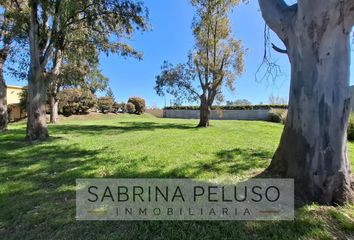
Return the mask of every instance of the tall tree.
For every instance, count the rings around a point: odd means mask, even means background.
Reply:
[[[50,109],[50,122],[54,124],[58,123],[59,119],[58,108],[59,110],[59,96],[61,91],[65,88],[74,86],[83,85],[85,81],[85,77],[88,73],[89,67],[85,64],[80,63],[80,64],[74,62],[68,61],[68,56],[66,56],[65,61],[63,58],[63,63],[60,70],[60,74],[56,77],[52,79],[49,85],[48,92],[49,103]]]
[[[122,37],[131,35],[135,29],[146,30],[146,11],[142,4],[133,0],[80,0],[76,1],[66,0],[55,0],[51,1],[37,0],[29,0],[29,7],[31,12],[29,37],[31,62],[30,67],[28,93],[28,104],[27,112],[28,116],[27,129],[27,137],[30,141],[35,140],[45,140],[49,136],[46,122],[45,105],[47,92],[49,84],[59,77],[66,50],[76,44],[81,48],[85,48],[89,46],[95,46],[96,51],[110,52],[115,53],[126,52],[130,50],[134,52],[128,45],[121,42]],[[75,40],[75,35],[80,38]]]
[[[185,97],[189,100],[200,99],[200,118],[199,127],[208,127],[209,123],[210,111],[215,99],[222,97],[222,88],[226,85],[229,89],[233,90],[235,81],[238,75],[242,74],[244,65],[243,59],[244,51],[241,42],[232,37],[229,21],[229,13],[232,8],[239,4],[239,0],[192,0],[191,3],[196,9],[196,14],[193,25],[193,31],[195,39],[195,46],[190,56],[187,64],[180,64],[174,67],[166,62],[162,67],[162,71],[161,75],[157,76],[156,85],[156,90],[158,94],[162,95],[166,92],[177,97]],[[199,82],[200,93],[195,86],[194,82]]]
[[[106,97],[108,97],[112,99],[113,101],[114,103],[115,101],[115,96],[113,90],[112,91],[111,87],[109,87],[106,92]]]
[[[7,91],[6,82],[4,76],[4,72],[5,64],[8,59],[10,55],[16,54],[14,50],[14,42],[22,40],[24,37],[25,30],[24,32],[26,22],[24,17],[19,13],[19,10],[23,4],[24,1],[0,0],[0,7],[1,11],[0,18],[0,133],[7,130],[8,120],[7,95]]]
[[[84,85],[86,77],[90,75],[92,71],[97,71],[99,55],[95,45],[87,38],[85,42],[86,34],[78,32],[74,35],[68,32],[65,36],[66,41],[59,46],[55,51],[60,48],[63,55],[60,63],[53,59],[52,70],[57,66],[59,74],[52,74],[51,77],[48,92],[50,111],[50,122],[54,124],[58,123],[59,117],[58,111],[59,101],[59,94],[63,87],[68,87],[73,86]],[[86,29],[79,28],[83,31]]]
[[[350,55],[349,45],[350,41],[349,35],[354,23],[354,0],[298,0],[296,4],[289,6],[282,0],[259,0],[263,16],[269,26],[280,38],[284,42],[291,65],[291,81],[288,118],[279,147],[268,170],[271,174],[295,179],[295,187],[297,200],[305,203],[312,202],[323,204],[344,204],[353,200],[353,183],[346,136],[348,118],[350,110],[349,79]]]

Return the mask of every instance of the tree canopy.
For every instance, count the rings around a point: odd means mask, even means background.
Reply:
[[[179,100],[185,99],[190,101],[199,99],[204,108],[207,116],[215,99],[223,99],[222,90],[224,86],[233,91],[235,88],[235,79],[242,74],[244,69],[244,56],[245,50],[240,40],[236,40],[232,35],[229,20],[229,13],[231,9],[238,5],[240,1],[234,0],[192,0],[191,3],[196,8],[196,14],[192,26],[195,41],[195,45],[189,56],[187,63],[174,66],[165,61],[162,67],[162,73],[156,77],[156,85],[155,89],[158,95],[163,95],[166,93],[171,94]],[[208,125],[208,116],[200,125]]]

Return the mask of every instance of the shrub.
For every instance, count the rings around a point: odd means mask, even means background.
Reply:
[[[349,118],[348,131],[347,130],[348,136],[348,140],[353,141],[354,141],[354,113],[351,113]]]
[[[129,102],[126,104],[127,113],[128,112],[130,114],[135,114],[136,112],[135,105],[133,103]]]
[[[281,123],[285,124],[287,116],[287,110],[283,109],[271,109],[268,114],[270,122]]]
[[[145,100],[141,98],[137,97],[133,97],[128,100],[128,103],[130,103],[134,104],[135,108],[135,113],[137,114],[141,114],[145,112],[146,104],[145,105]]]
[[[27,105],[28,89],[26,88],[21,92],[19,93],[20,103],[19,105],[21,110],[24,111],[26,111]]]
[[[74,88],[72,89],[66,89],[60,92],[58,96],[59,96],[59,110],[63,115],[68,116],[75,114],[86,114],[89,110],[90,109],[94,107],[97,101],[95,95],[90,92],[89,90],[85,90],[80,88]]]
[[[113,111],[113,107],[114,103],[113,99],[110,97],[102,97],[98,99],[97,103],[99,111],[103,113],[108,113]]]
[[[115,103],[113,107],[114,107],[114,111],[117,113],[123,113],[127,112],[126,104],[123,102],[121,103]]]

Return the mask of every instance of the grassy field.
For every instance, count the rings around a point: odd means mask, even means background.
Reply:
[[[270,239],[354,239],[354,205],[340,208],[309,206],[297,210],[295,221],[291,222],[79,222],[75,221],[75,179],[80,178],[107,177],[114,178],[181,178],[210,179],[245,178],[258,174],[268,165],[279,141],[282,125],[263,122],[231,121],[213,121],[210,129],[196,129],[196,120],[157,119],[150,116],[106,115],[94,115],[89,117],[79,116],[63,120],[60,125],[50,126],[51,141],[32,145],[24,141],[25,123],[12,124],[8,132],[0,136],[0,239],[179,239]],[[351,159],[354,165],[354,144],[350,144]]]

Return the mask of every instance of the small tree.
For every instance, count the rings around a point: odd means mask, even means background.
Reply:
[[[222,86],[226,86],[233,91],[235,79],[243,72],[243,60],[244,50],[241,43],[232,37],[230,28],[228,15],[231,9],[240,2],[237,0],[192,0],[191,2],[197,11],[193,25],[193,31],[195,39],[195,46],[190,55],[187,63],[174,66],[165,61],[162,67],[162,73],[156,79],[156,85],[155,89],[158,95],[170,94],[178,99],[185,99],[191,101],[200,100],[200,118],[199,127],[208,127],[209,123],[210,111],[215,99],[222,100]],[[199,83],[197,87],[195,82]]]
[[[110,98],[115,102],[115,96],[113,91],[110,86],[107,90],[106,95],[106,96]]]
[[[24,91],[21,91],[19,95],[20,101],[20,107],[21,111],[26,111],[27,101],[28,92],[27,87],[22,90]]]
[[[128,102],[126,106],[127,112],[130,114],[135,114],[136,112],[135,105],[133,103],[129,102]]]
[[[132,103],[134,105],[135,109],[135,113],[138,114],[143,114],[145,112],[146,108],[146,104],[144,99],[137,97],[133,97],[128,100],[128,103]]]
[[[107,96],[108,97],[102,97],[98,99],[97,103],[99,110],[103,113],[107,113],[112,112],[114,103],[113,99],[111,97]]]
[[[288,103],[286,99],[282,97],[271,95],[269,98],[269,104],[272,105],[286,105]]]
[[[74,114],[84,114],[88,113],[89,109],[93,108],[96,104],[97,101],[95,96],[88,90],[77,88],[73,89],[66,89],[60,92],[58,96],[59,98],[59,111],[63,113],[63,115],[68,116],[70,116]]]

